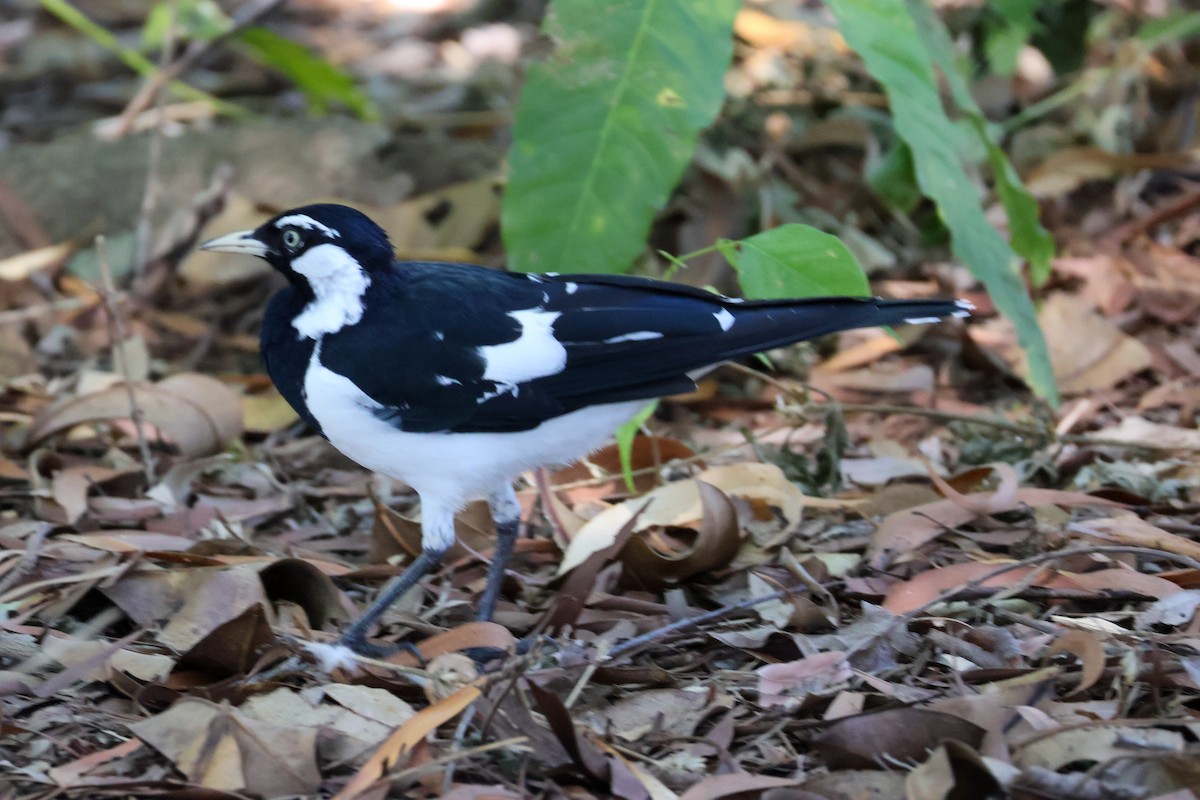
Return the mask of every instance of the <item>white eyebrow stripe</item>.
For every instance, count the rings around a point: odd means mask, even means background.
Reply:
[[[274,224],[276,228],[281,229],[285,227],[291,226],[320,231],[330,238],[340,238],[340,233],[333,229],[306,215],[300,214],[294,214],[279,218]]]

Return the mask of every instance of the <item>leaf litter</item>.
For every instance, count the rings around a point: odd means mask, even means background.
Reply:
[[[81,245],[92,208],[47,215],[66,232],[25,223],[0,260],[3,456],[0,462],[0,796],[618,798],[947,797],[1180,798],[1199,796],[1197,700],[1200,696],[1200,568],[1196,412],[1200,405],[1194,220],[1180,213],[1196,190],[1170,169],[1187,162],[1167,151],[1121,155],[1088,145],[1050,148],[1031,134],[1026,173],[1063,248],[1040,308],[1065,406],[1051,413],[1028,399],[1014,332],[956,266],[940,263],[896,225],[845,227],[863,262],[890,266],[872,287],[895,296],[965,293],[982,311],[968,326],[845,334],[834,353],[774,354],[781,373],[722,370],[691,396],[670,401],[634,448],[632,494],[611,449],[553,474],[529,475],[520,494],[526,525],[494,624],[471,622],[492,546],[485,507],[471,507],[458,520],[460,542],[444,568],[387,614],[380,639],[414,646],[386,659],[252,677],[287,655],[330,642],[416,550],[420,509],[407,489],[370,477],[303,429],[258,367],[254,334],[266,287],[261,264],[189,252],[198,233],[250,226],[311,183],[312,173],[258,151],[280,183],[170,181],[189,217],[163,226],[158,258],[123,298],[128,336],[114,348]],[[823,118],[766,155],[749,143],[708,155],[656,237],[683,241],[709,226],[726,235],[744,165],[773,160],[754,190],[780,198],[778,217],[839,216],[861,199],[856,152],[878,150],[877,133],[846,115]],[[403,192],[359,174],[329,186],[371,187],[373,197],[349,196],[387,226],[404,256],[497,261],[498,179],[489,168],[402,173]],[[871,83],[849,88],[843,42],[770,6],[742,10],[731,93],[768,109],[810,94],[871,105]],[[349,21],[365,74],[407,62]],[[429,110],[462,93],[462,74],[447,70],[417,90]],[[434,50],[418,31],[399,44],[463,64],[458,40]],[[488,121],[437,135],[446,147],[491,134]],[[140,460],[141,437],[157,461],[153,473]],[[109,24],[123,25],[121,4],[106,4]],[[811,369],[811,388],[785,377]],[[214,80],[256,80],[214,70]],[[6,204],[5,220],[28,219]]]

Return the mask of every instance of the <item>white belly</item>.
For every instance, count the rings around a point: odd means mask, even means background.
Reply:
[[[425,503],[436,502],[458,508],[470,500],[499,489],[525,471],[541,465],[568,463],[604,445],[615,429],[649,401],[624,402],[585,408],[547,421],[532,430],[509,433],[406,433],[381,420],[372,411],[380,406],[364,394],[350,380],[318,364],[319,346],[315,351],[304,381],[308,407],[335,448],[365,467],[404,482],[420,493]]]

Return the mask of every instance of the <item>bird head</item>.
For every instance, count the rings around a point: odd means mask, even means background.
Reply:
[[[356,270],[369,274],[375,267],[391,264],[393,251],[385,231],[358,210],[335,204],[314,204],[285,211],[252,230],[234,232],[202,243],[199,248],[210,251],[244,254],[263,258],[297,287],[311,292],[314,282],[326,280],[343,270]]]

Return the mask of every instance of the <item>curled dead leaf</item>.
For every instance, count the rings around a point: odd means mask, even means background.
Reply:
[[[242,434],[242,410],[238,395],[220,381],[205,375],[185,373],[172,376],[155,384],[136,383],[131,388],[145,423],[152,426],[175,445],[184,456],[193,457],[219,452]],[[24,445],[27,450],[48,438],[80,425],[131,418],[129,391],[125,385],[115,385],[55,403],[39,413],[26,433]]]
[[[583,562],[592,554],[611,545],[619,531],[640,512],[634,531],[639,532],[655,527],[681,526],[697,527],[704,518],[704,504],[698,483],[703,482],[719,490],[726,496],[745,498],[753,502],[760,501],[778,510],[786,526],[799,524],[806,498],[795,485],[788,481],[780,468],[769,464],[743,463],[712,468],[703,472],[694,479],[667,484],[645,495],[608,508],[588,521],[568,545],[559,570],[560,576]]]
[[[740,531],[735,510],[728,496],[710,484],[697,480],[695,486],[699,493],[704,514],[691,544],[679,546],[678,540],[673,541],[664,536],[636,535],[629,540],[620,556],[622,561],[644,586],[657,587],[683,580],[694,575],[728,565],[737,554],[741,543]]]

